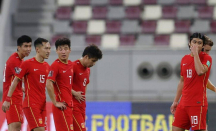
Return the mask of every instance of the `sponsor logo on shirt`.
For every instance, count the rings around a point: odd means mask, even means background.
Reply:
[[[84,73],[79,73],[79,75],[82,75]]]
[[[184,63],[183,66],[187,65],[187,63]]]
[[[85,128],[85,123],[81,123],[81,127],[84,128]]]
[[[34,71],[37,71],[39,69],[34,69]]]
[[[42,124],[43,123],[42,118],[39,118],[39,123]]]
[[[64,74],[66,71],[63,71]]]
[[[53,76],[53,72],[55,71],[50,71],[48,75],[48,77],[52,77]]]
[[[17,74],[21,74],[20,73],[22,69],[18,67],[13,68],[15,69],[15,73]]]
[[[210,61],[207,61],[206,65],[209,67],[211,65]]]
[[[70,129],[73,130],[73,124],[70,124]]]

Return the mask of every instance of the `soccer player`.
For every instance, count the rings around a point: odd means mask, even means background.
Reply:
[[[36,52],[36,56],[23,62],[19,68],[17,69],[15,77],[7,95],[7,99],[11,100],[10,99],[17,85],[22,79],[24,76],[25,88],[25,96],[23,104],[23,110],[29,125],[31,131],[45,131],[46,115],[46,100],[45,87],[46,81],[49,71],[49,65],[48,63],[44,61],[44,59],[48,59],[50,52],[50,44],[47,40],[42,38],[39,38],[35,40],[34,45]],[[9,109],[10,105],[9,101],[4,101],[3,106],[3,111],[7,111]]]
[[[17,52],[14,53],[10,56],[5,65],[4,71],[3,86],[3,96],[2,101],[6,101],[10,102],[11,106],[11,108],[7,111],[6,112],[6,116],[8,127],[8,131],[20,131],[21,129],[21,124],[23,121],[22,102],[23,93],[22,90],[22,85],[21,81],[17,86],[16,89],[11,97],[7,97],[8,91],[11,84],[15,76],[15,72],[18,71],[19,67],[23,61],[23,58],[28,56],[30,54],[31,50],[31,46],[32,40],[29,36],[25,35],[23,35],[17,39]]]
[[[208,36],[204,35],[205,39],[205,45],[203,47],[203,52],[207,53],[208,54],[209,54],[214,43],[213,42]],[[207,88],[213,91],[214,92],[216,92],[216,87],[212,84],[210,80],[208,80],[207,84]],[[173,105],[171,107],[171,113],[174,114],[174,112],[177,106],[177,104]],[[208,110],[207,112],[207,117],[206,115],[207,120],[206,118],[207,125],[205,126],[208,126],[208,120],[209,122],[208,117]],[[182,92],[182,88],[181,90],[178,91],[181,92]],[[206,129],[207,131],[207,128]]]
[[[55,42],[56,52],[58,55],[58,59],[57,59],[52,63],[46,85],[49,96],[53,104],[52,110],[53,112],[54,121],[56,129],[56,131],[73,131],[73,127],[72,108],[73,105],[72,100],[72,94],[71,94],[73,79],[73,64],[68,58],[71,51],[70,44],[70,40],[67,38],[60,38]]]
[[[205,38],[203,34],[199,33],[195,33],[190,37],[190,41],[189,45],[191,52],[190,54],[186,55],[182,58],[181,65],[181,76],[179,84],[178,83],[177,93],[173,103],[171,107],[171,112],[174,113],[174,120],[172,130],[175,131],[183,131],[186,129],[190,129],[197,131],[205,131],[206,129],[206,116],[208,104],[207,103],[206,90],[206,86],[207,84],[212,62],[212,58],[207,54],[203,52],[202,53],[202,49],[205,44]],[[181,89],[182,91],[182,96],[179,106],[178,101],[181,95]],[[177,104],[178,105],[177,108],[176,107]]]
[[[100,49],[97,46],[93,45],[88,45],[84,50],[82,56],[82,58],[77,60],[73,62],[74,64],[74,68],[73,87],[72,93],[73,95],[73,102],[74,106],[73,111],[73,115],[74,131],[86,131],[85,123],[86,105],[85,97],[87,85],[89,84],[90,68],[90,67],[94,66],[96,62],[102,58],[102,53]]]

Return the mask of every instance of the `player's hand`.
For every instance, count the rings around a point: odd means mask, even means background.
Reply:
[[[178,104],[178,102],[173,102],[173,103],[170,108],[171,113],[174,114],[175,114],[176,109]]]
[[[55,105],[56,107],[62,110],[65,110],[66,109],[66,105],[68,105],[64,102],[56,102]]]
[[[199,50],[198,45],[194,44],[196,45],[191,46],[190,48],[193,55],[198,54]]]
[[[77,99],[79,102],[80,103],[82,103],[80,102],[85,101],[85,95],[83,95],[83,92],[79,91],[77,92],[76,92],[74,96],[76,100]]]
[[[2,110],[6,113],[7,109],[8,111],[10,107],[10,102],[6,101],[5,100],[2,106]]]

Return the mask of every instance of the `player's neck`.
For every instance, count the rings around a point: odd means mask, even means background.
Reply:
[[[23,59],[25,56],[21,54],[21,53],[17,51],[17,53],[20,59]]]
[[[36,54],[35,58],[38,62],[43,63],[44,62],[44,58],[40,56],[37,54]]]
[[[65,64],[68,64],[68,59],[63,60],[59,58],[60,61]]]
[[[83,58],[80,58],[79,60],[82,66],[85,67],[84,65]]]

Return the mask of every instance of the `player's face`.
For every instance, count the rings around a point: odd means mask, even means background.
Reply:
[[[212,47],[209,45],[205,45],[203,46],[204,52],[206,52],[208,55],[210,52]]]
[[[44,59],[48,59],[50,54],[51,47],[49,42],[42,42],[43,46],[40,47],[38,51],[39,51],[40,56],[44,58]]]
[[[97,58],[89,58],[86,54],[84,62],[85,66],[85,67],[89,67],[89,68],[95,65],[98,60]]]
[[[18,50],[22,55],[26,57],[29,56],[29,55],[31,51],[31,44],[33,43],[29,42],[29,43],[26,42],[21,45],[23,46],[18,46]]]
[[[59,45],[56,51],[56,52],[58,55],[59,59],[63,61],[68,60],[69,55],[71,51],[71,50],[68,45],[61,45],[60,47]]]
[[[189,45],[190,47],[196,45],[198,46],[198,50],[201,51],[203,47],[203,40],[198,38],[193,38],[190,43]]]

